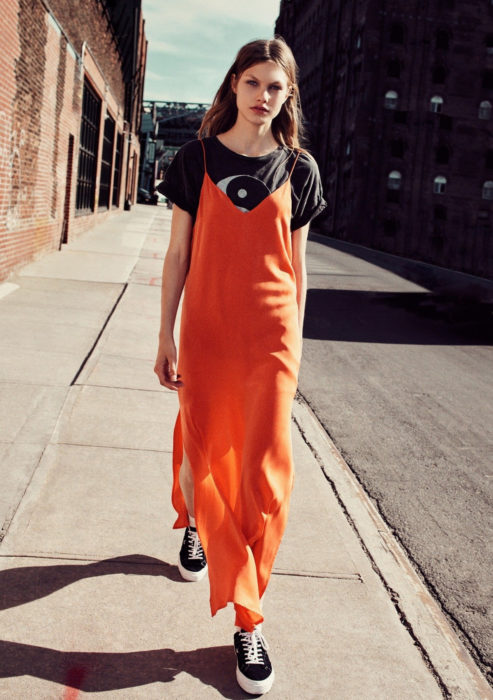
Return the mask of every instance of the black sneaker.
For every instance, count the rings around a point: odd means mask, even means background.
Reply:
[[[234,634],[234,645],[237,658],[236,678],[239,685],[246,693],[259,695],[266,693],[270,690],[273,684],[275,676],[267,651],[268,646],[266,641],[258,628],[255,628],[253,632],[247,632],[242,629]]]
[[[181,575],[185,580],[195,582],[200,580],[207,574],[207,564],[205,555],[197,532],[195,528],[188,526],[185,531],[183,541],[180,552],[178,566]]]

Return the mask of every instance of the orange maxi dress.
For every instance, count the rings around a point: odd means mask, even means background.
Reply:
[[[172,502],[178,514],[174,528],[188,526],[188,515],[178,479],[184,450],[189,458],[194,477],[195,521],[208,563],[212,615],[232,601],[236,608],[236,624],[250,631],[263,620],[260,599],[265,590],[286,523],[294,475],[291,440],[291,409],[297,385],[301,349],[295,275],[292,263],[291,220],[291,172],[285,182],[250,211],[242,212],[208,176],[204,143],[204,177],[192,237],[190,265],[184,290],[178,359],[178,370],[184,385],[179,390],[179,411],[174,429]]]

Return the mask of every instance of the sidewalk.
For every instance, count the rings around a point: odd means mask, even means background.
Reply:
[[[0,698],[71,699],[88,694],[93,698],[245,698],[235,683],[231,609],[209,618],[208,583],[183,583],[175,566],[183,532],[170,529],[175,517],[170,503],[172,430],[178,406],[176,394],[160,387],[153,373],[158,328],[162,259],[168,243],[171,214],[165,207],[136,206],[133,211],[114,218],[65,248],[25,267],[18,276],[0,287],[0,537]],[[265,600],[266,632],[277,677],[270,699],[384,699],[493,698],[475,666],[438,611],[336,452],[300,398],[294,406],[293,441],[297,474],[289,523]]]

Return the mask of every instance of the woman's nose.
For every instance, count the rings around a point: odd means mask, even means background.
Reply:
[[[267,102],[269,98],[269,94],[267,89],[260,89],[259,93],[258,94],[257,99],[262,102]]]

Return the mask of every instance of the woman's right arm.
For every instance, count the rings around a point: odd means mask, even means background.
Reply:
[[[165,258],[163,268],[161,306],[161,323],[159,335],[159,346],[154,371],[157,375],[161,384],[172,390],[176,390],[184,384],[177,376],[177,353],[174,338],[174,327],[179,304],[190,262],[190,252],[192,228],[192,215],[174,204],[173,209],[170,243]]]

